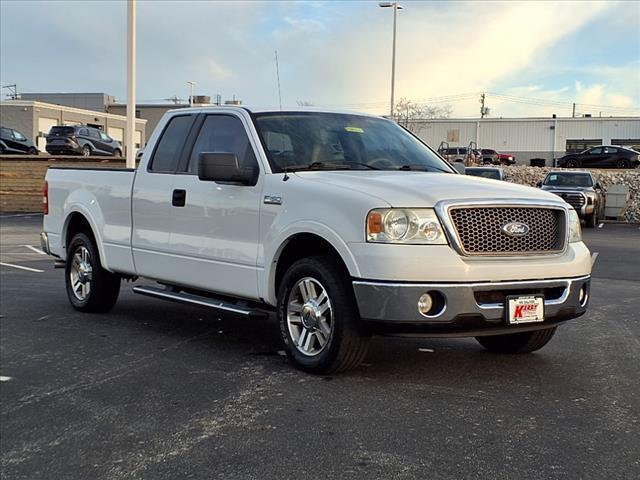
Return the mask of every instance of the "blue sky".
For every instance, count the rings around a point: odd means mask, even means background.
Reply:
[[[456,116],[476,116],[479,108],[478,94],[484,90],[493,116],[570,115],[571,102],[578,102],[577,112],[608,115],[640,114],[640,2],[406,2],[399,16],[396,96],[437,105],[450,103]],[[278,102],[273,51],[278,49],[283,103],[293,106],[297,101],[382,113],[388,111],[391,49],[391,11],[368,1],[330,2],[154,2],[138,0],[138,100],[158,102],[174,95],[186,99],[188,92],[187,80],[197,81],[196,94],[235,96],[250,104],[272,105]],[[17,83],[19,91],[106,92],[126,101],[126,4],[121,1],[70,1],[0,0],[0,80],[3,85]]]

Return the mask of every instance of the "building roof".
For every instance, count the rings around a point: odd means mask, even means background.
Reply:
[[[10,100],[8,101],[0,101],[0,107],[26,107],[37,108],[37,107],[57,110],[65,112],[74,113],[116,120],[126,120],[126,116],[106,113],[99,111],[78,108],[36,101],[14,100]],[[146,124],[147,120],[138,118],[137,117],[136,122]]]

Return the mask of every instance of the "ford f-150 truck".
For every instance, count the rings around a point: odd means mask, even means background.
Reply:
[[[528,353],[545,346],[561,322],[584,315],[589,299],[591,261],[575,210],[556,195],[533,188],[459,174],[434,151],[396,123],[380,117],[319,110],[265,110],[236,107],[207,107],[169,111],[155,130],[136,169],[50,168],[45,178],[42,246],[64,264],[67,296],[75,310],[104,313],[116,303],[122,280],[151,279],[133,287],[135,293],[260,318],[275,310],[287,355],[295,366],[311,373],[329,373],[355,367],[364,357],[372,334],[413,334],[429,336],[474,337],[491,352]]]

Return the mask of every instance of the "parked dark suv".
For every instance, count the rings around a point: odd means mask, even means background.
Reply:
[[[588,149],[580,153],[566,155],[558,159],[557,166],[570,168],[585,167],[585,168],[598,167],[631,168],[637,168],[640,164],[640,153],[629,148],[616,146],[600,146]]]
[[[32,140],[28,139],[24,134],[14,129],[6,127],[0,126],[0,153],[28,154],[33,155],[38,155],[38,150]]]
[[[119,142],[113,139],[97,128],[79,125],[81,126],[55,126],[51,128],[47,137],[46,151],[52,155],[61,154],[79,154],[84,156],[97,155],[105,155],[122,156],[122,148]]]
[[[537,186],[542,189],[558,195],[575,209],[580,217],[584,219],[586,227],[593,228],[597,225],[600,219],[604,218],[605,196],[601,185],[594,180],[593,176],[588,172],[572,171],[550,171],[543,181],[538,183]]]

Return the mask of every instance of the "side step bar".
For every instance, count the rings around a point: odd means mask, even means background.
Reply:
[[[157,288],[145,286],[136,286],[132,289],[134,293],[161,299],[182,303],[206,307],[225,312],[233,313],[247,316],[253,319],[265,319],[269,316],[266,311],[213,298],[167,289]]]

